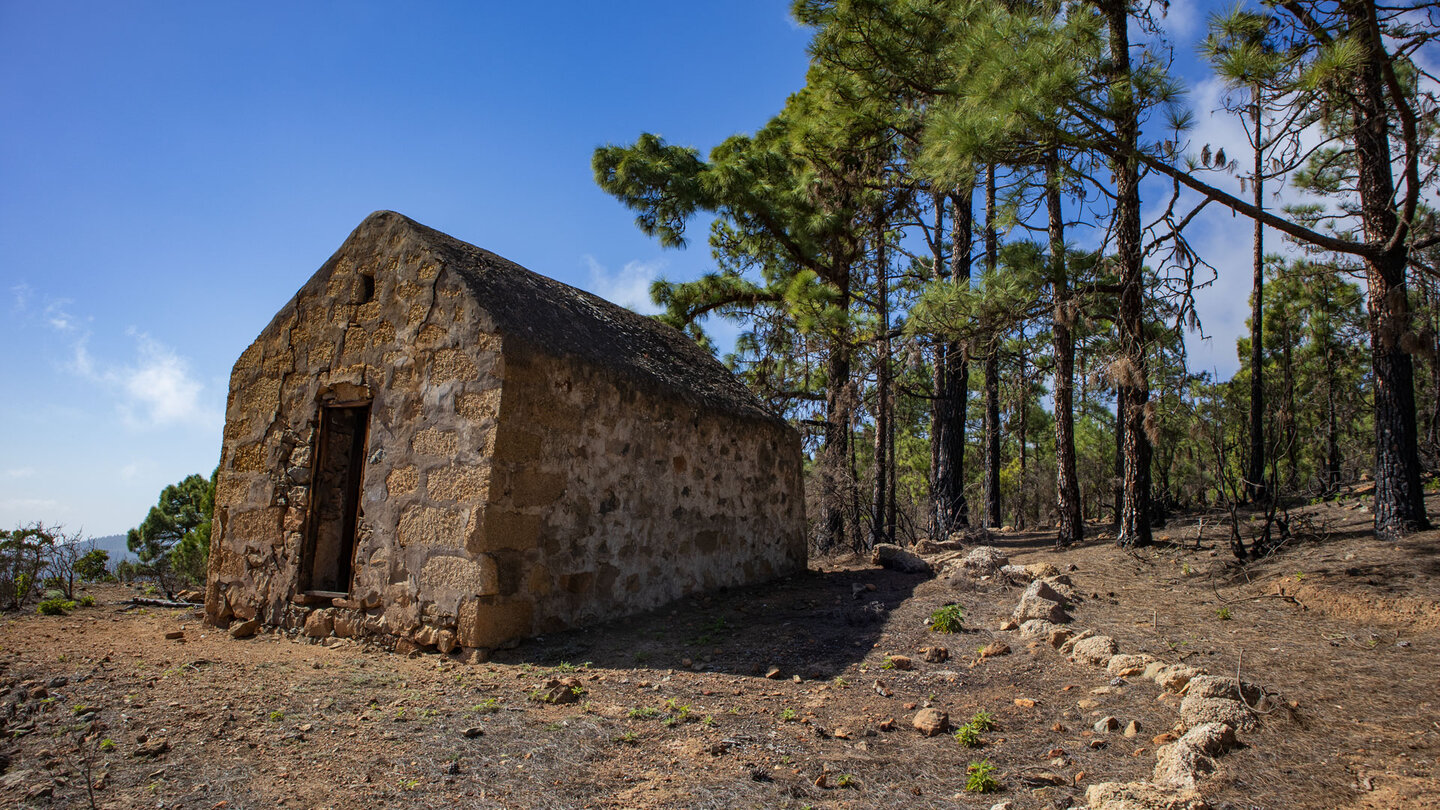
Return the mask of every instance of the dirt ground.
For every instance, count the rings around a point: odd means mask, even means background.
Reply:
[[[1008,799],[1017,809],[1082,806],[1085,785],[1146,778],[1154,765],[1154,736],[1172,730],[1179,701],[1147,681],[1118,679],[998,629],[1019,600],[1020,587],[989,580],[964,586],[845,560],[820,560],[805,574],[767,586],[691,599],[624,621],[529,641],[482,664],[464,664],[436,654],[407,658],[336,639],[328,646],[272,634],[241,641],[200,623],[194,611],[130,607],[131,590],[114,585],[89,589],[99,603],[66,616],[6,615],[0,635],[0,806],[46,808],[344,808],[377,807],[576,808],[983,808]],[[1374,540],[1363,496],[1303,510],[1311,537],[1243,570],[1234,565],[1217,518],[1180,517],[1158,535],[1169,542],[1131,554],[1114,546],[1100,526],[1083,547],[1056,552],[1041,534],[1001,534],[994,541],[1018,563],[1051,562],[1068,572],[1078,591],[1074,625],[1114,636],[1121,648],[1257,682],[1273,694],[1275,707],[1200,786],[1215,808],[1415,808],[1440,806],[1440,532],[1424,532],[1392,545]],[[987,711],[996,723],[972,749],[947,734],[924,737],[910,722],[926,706],[946,711],[954,726]],[[950,635],[930,631],[926,618],[948,602],[964,607],[964,630]],[[999,793],[966,792],[968,765],[990,763]],[[1141,724],[1135,736],[1091,730],[1104,715]],[[551,678],[576,678],[557,705],[538,700]],[[1013,651],[980,660],[978,650],[998,639]],[[945,646],[950,660],[925,662],[925,646]],[[910,671],[893,667],[893,654],[914,659]]]

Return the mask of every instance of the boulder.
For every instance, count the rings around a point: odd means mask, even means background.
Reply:
[[[1075,644],[1081,641],[1097,634],[1093,629],[1087,629],[1079,632],[1062,641],[1059,647],[1060,652],[1065,655],[1070,655]]]
[[[1147,655],[1141,654],[1135,655],[1126,654],[1122,655],[1114,655],[1107,664],[1107,672],[1111,675],[1117,677],[1130,677],[1140,674],[1153,659]]]
[[[967,575],[973,578],[995,575],[1003,567],[1009,564],[1009,558],[999,549],[992,546],[980,546],[971,549],[960,562],[961,570]]]
[[[871,562],[880,566],[907,573],[932,573],[931,565],[918,555],[896,545],[882,543],[875,546],[872,553]]]
[[[260,621],[256,619],[233,623],[228,630],[232,638],[239,639],[249,638],[257,633],[260,627]]]
[[[1090,810],[1210,810],[1210,805],[1192,792],[1178,792],[1158,785],[1140,782],[1124,783],[1107,782],[1091,784],[1086,789],[1085,798]]]
[[[1187,729],[1210,723],[1218,723],[1227,725],[1235,729],[1245,731],[1253,730],[1258,724],[1258,718],[1242,702],[1223,698],[1211,698],[1192,695],[1184,698],[1180,707],[1180,721]]]
[[[918,711],[912,721],[912,726],[926,736],[933,736],[945,732],[949,727],[949,719],[946,713],[933,708],[928,708]]]
[[[1098,635],[1083,639],[1074,644],[1071,650],[1071,654],[1077,661],[1095,666],[1103,666],[1107,664],[1110,658],[1118,652],[1118,646],[1114,640],[1107,636]]]
[[[305,636],[313,638],[322,638],[331,635],[333,628],[333,615],[328,609],[312,610],[306,617],[303,632]]]
[[[1237,700],[1243,699],[1254,706],[1264,695],[1263,690],[1259,685],[1248,682],[1238,682],[1233,677],[1202,675],[1196,675],[1189,680],[1184,690],[1185,696],[1191,696]]]
[[[1036,639],[1047,638],[1058,629],[1056,625],[1044,619],[1031,619],[1022,623],[1019,627],[1021,637],[1027,639]]]
[[[1042,619],[1055,624],[1068,623],[1070,619],[1063,606],[1064,597],[1043,581],[1034,581],[1027,587],[1012,615],[1018,622],[1033,619]]]
[[[1178,694],[1183,691],[1191,679],[1202,674],[1200,670],[1182,665],[1163,665],[1155,669],[1153,676],[1148,665],[1144,677],[1149,677],[1159,686],[1166,691]]]
[[[1057,567],[1052,564],[1043,562],[1026,565],[1025,568],[1032,578],[1041,580],[1059,577],[1063,576],[1061,571]]]

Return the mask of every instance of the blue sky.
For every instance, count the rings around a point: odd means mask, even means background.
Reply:
[[[41,518],[100,536],[138,524],[162,486],[193,472],[208,474],[217,461],[228,372],[237,355],[367,213],[391,208],[548,275],[636,307],[653,277],[691,278],[709,267],[702,237],[688,251],[664,251],[634,228],[631,214],[595,187],[588,162],[594,147],[649,131],[706,150],[730,134],[759,128],[804,81],[808,33],[791,23],[784,0],[732,0],[704,3],[303,2],[0,2],[0,231],[0,287],[6,313],[0,367],[7,393],[0,405],[0,526]],[[1197,233],[1197,244],[1240,263],[1238,273],[1201,298],[1213,346],[1192,346],[1202,366],[1230,373],[1248,290],[1248,225],[1213,217]],[[1193,72],[1190,46],[1204,19],[1191,5],[1172,8],[1183,67]],[[1213,88],[1197,95],[1197,106],[1213,105]]]

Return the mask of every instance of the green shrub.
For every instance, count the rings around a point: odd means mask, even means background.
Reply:
[[[967,768],[967,782],[964,790],[974,793],[986,793],[997,792],[1000,788],[999,783],[990,775],[994,769],[994,765],[987,760],[978,762],[970,762]]]
[[[955,633],[960,631],[962,626],[963,610],[959,605],[951,604],[942,607],[933,612],[930,617],[931,630],[940,633]]]
[[[69,611],[76,607],[76,603],[60,597],[61,598],[48,598],[40,602],[38,606],[38,613],[45,615],[67,615]]]

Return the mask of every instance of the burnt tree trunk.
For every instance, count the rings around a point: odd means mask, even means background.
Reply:
[[[968,505],[965,493],[965,472],[966,428],[968,415],[969,375],[968,352],[965,346],[957,341],[945,342],[944,385],[935,405],[936,425],[933,440],[937,448],[934,487],[937,539],[945,539],[951,532],[969,525]],[[952,245],[950,259],[950,283],[968,288],[970,283],[970,257],[973,235],[972,186],[951,195],[952,223]]]
[[[1052,323],[1052,349],[1055,361],[1053,406],[1054,410],[1057,499],[1057,544],[1063,546],[1083,540],[1083,513],[1077,475],[1074,436],[1074,399],[1073,395],[1075,344],[1072,328],[1079,313],[1069,286],[1065,252],[1063,215],[1058,177],[1059,165],[1058,153],[1052,153],[1047,169],[1046,203],[1049,221],[1048,232],[1052,266],[1052,281],[1055,300]]]
[[[1001,459],[998,356],[1000,335],[990,335],[990,345],[985,362],[985,436],[986,444],[984,478],[985,520],[988,527],[996,528],[1002,526],[1001,513],[1002,509],[1000,485]],[[987,167],[985,195],[985,227],[984,237],[987,271],[994,272],[998,264],[998,245],[995,225],[996,209],[996,184],[994,163]]]
[[[1246,479],[1246,492],[1250,502],[1259,503],[1266,498],[1265,469],[1263,340],[1263,301],[1264,279],[1263,241],[1264,225],[1257,218],[1254,222],[1251,319],[1249,431],[1249,461]],[[1263,160],[1260,91],[1258,87],[1252,89],[1253,99],[1254,134],[1253,201],[1256,208],[1263,208]]]
[[[1114,230],[1119,268],[1119,327],[1121,347],[1119,382],[1125,406],[1118,415],[1125,423],[1123,442],[1124,469],[1122,510],[1117,542],[1126,547],[1146,546],[1152,543],[1150,489],[1151,444],[1144,425],[1149,411],[1148,366],[1144,320],[1144,302],[1138,161],[1133,156],[1138,149],[1139,124],[1131,85],[1127,1],[1107,0],[1099,6],[1107,22],[1110,56],[1107,77],[1110,84],[1112,124],[1121,146],[1120,155],[1113,162],[1116,204]]]
[[[1354,146],[1361,219],[1367,241],[1389,248],[1366,258],[1367,299],[1374,379],[1374,424],[1376,444],[1374,509],[1376,535],[1384,539],[1398,539],[1402,534],[1430,528],[1421,483],[1411,354],[1402,346],[1411,326],[1406,281],[1407,247],[1403,239],[1390,240],[1401,224],[1393,203],[1395,191],[1380,54],[1384,52],[1383,43],[1367,41],[1377,36],[1373,4],[1353,1],[1344,4],[1351,29],[1364,37],[1366,54],[1358,71],[1351,97]]]
[[[889,479],[889,447],[892,429],[890,417],[890,353],[888,293],[884,228],[878,216],[875,225],[875,260],[877,323],[878,332],[876,343],[876,384],[873,509],[872,516],[871,544],[888,543],[893,537],[893,529],[887,521],[890,514],[888,489]]]

